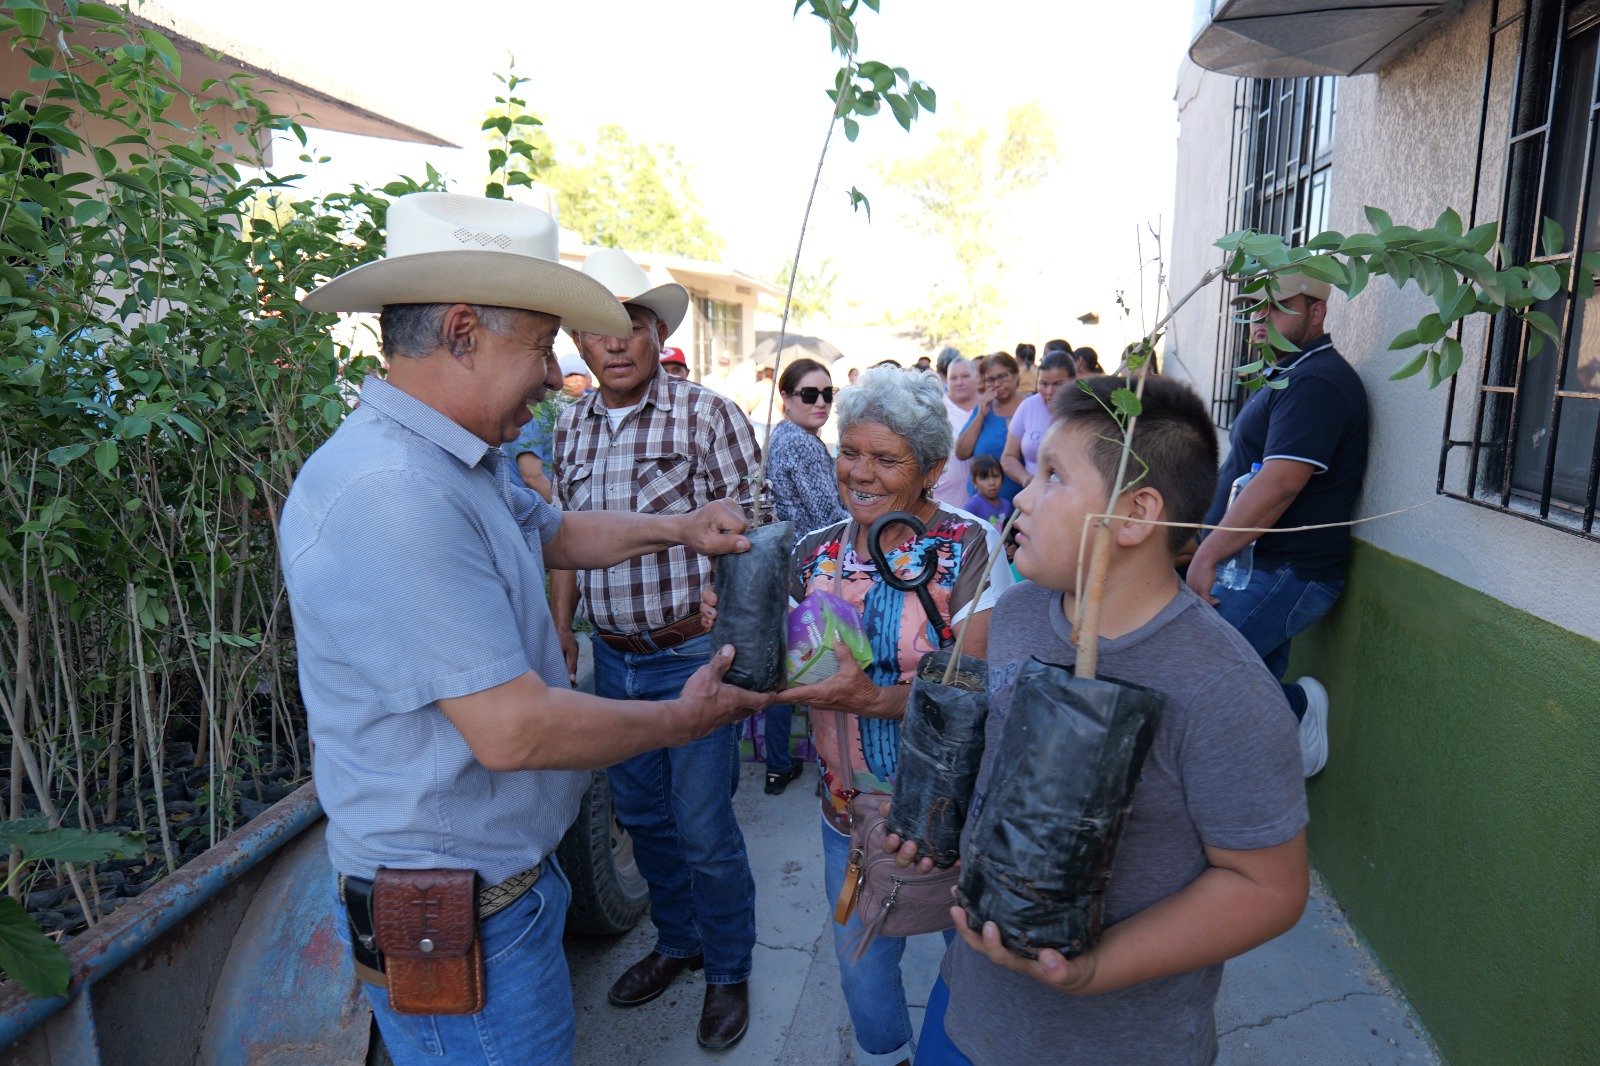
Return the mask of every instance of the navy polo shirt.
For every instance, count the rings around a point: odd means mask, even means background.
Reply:
[[[1316,469],[1304,488],[1275,523],[1277,528],[1349,521],[1353,517],[1367,463],[1369,414],[1366,394],[1358,374],[1335,349],[1328,335],[1321,335],[1272,373],[1289,384],[1283,389],[1262,388],[1250,397],[1232,427],[1229,454],[1223,463],[1213,502],[1205,520],[1209,524],[1219,524],[1225,514],[1232,483],[1254,463],[1277,458],[1308,463]],[[1260,569],[1290,564],[1298,577],[1307,580],[1342,580],[1349,552],[1350,528],[1346,527],[1262,535],[1256,543],[1255,564]]]

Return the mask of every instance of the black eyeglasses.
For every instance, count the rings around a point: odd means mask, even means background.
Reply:
[[[803,387],[788,395],[797,396],[804,404],[815,404],[819,398],[825,403],[831,405],[836,394],[833,386],[819,388],[815,387]]]

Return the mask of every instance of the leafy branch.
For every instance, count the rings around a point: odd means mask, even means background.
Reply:
[[[107,832],[93,832],[70,827],[52,827],[43,815],[0,823],[0,850],[14,849],[10,871],[0,886],[0,893],[6,892],[32,864],[45,861],[91,863],[113,858],[128,859],[141,854],[144,844],[141,836]],[[19,901],[9,895],[0,895],[0,972],[21,984],[32,995],[43,997],[64,995],[70,982],[70,965],[58,943],[44,933]]]

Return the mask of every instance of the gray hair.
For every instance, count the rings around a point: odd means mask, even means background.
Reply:
[[[946,377],[950,369],[958,365],[974,365],[973,361],[964,356],[956,355],[949,362],[945,368]]]
[[[386,304],[381,310],[379,319],[384,357],[422,358],[446,345],[442,334],[445,314],[454,303]],[[487,332],[503,336],[515,327],[519,312],[511,308],[477,305],[468,305]]]
[[[841,392],[834,409],[840,436],[857,424],[880,424],[907,442],[923,473],[930,471],[934,465],[950,456],[954,440],[938,379],[928,372],[883,367],[870,369],[860,374],[855,383]]]

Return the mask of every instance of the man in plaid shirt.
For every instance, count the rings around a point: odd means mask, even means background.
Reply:
[[[760,459],[751,425],[735,403],[692,382],[661,372],[660,347],[685,316],[689,294],[675,282],[651,288],[645,274],[623,252],[607,249],[591,255],[583,270],[619,296],[630,316],[632,331],[625,338],[573,331],[580,352],[596,378],[598,390],[564,410],[555,429],[554,482],[562,509],[685,513],[715,499],[745,500]],[[737,727],[730,725],[683,747],[651,750],[608,769],[616,816],[631,836],[639,869],[649,883],[657,946],[615,982],[608,999],[619,1008],[641,1005],[658,997],[682,971],[705,968],[706,994],[698,1031],[699,1043],[710,1049],[730,1048],[748,1029],[748,984],[755,938],[753,877],[731,800],[739,775]],[[552,575],[552,609],[570,669],[575,669],[577,645],[570,629],[580,587],[585,614],[595,626],[594,656],[596,693],[611,697],[676,699],[689,676],[711,656],[710,642],[699,615],[701,590],[712,581],[712,560],[677,546],[604,569]]]

